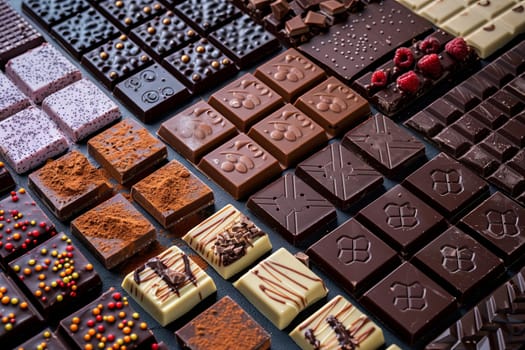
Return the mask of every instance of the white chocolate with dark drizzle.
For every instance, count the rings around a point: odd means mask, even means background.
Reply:
[[[290,334],[293,340],[304,350],[375,350],[384,344],[384,338],[382,330],[376,324],[343,297],[338,295],[328,303],[296,327]]]
[[[208,218],[185,235],[183,239],[213,267],[223,278],[227,279],[242,271],[253,263],[272,248],[270,241],[267,234],[263,232],[252,222],[233,206],[228,204],[216,213]]]
[[[323,281],[289,252],[286,248],[281,248],[250,270],[238,280],[233,285],[262,313],[277,327],[282,330],[303,310],[327,295],[328,291]]]
[[[122,282],[122,287],[147,311],[164,327],[190,310],[202,300],[216,291],[216,287],[212,279],[178,247],[172,246],[127,275]]]

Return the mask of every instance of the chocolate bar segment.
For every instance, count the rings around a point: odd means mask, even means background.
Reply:
[[[16,184],[15,183],[10,173],[3,162],[0,161],[0,197],[2,197],[14,189]]]
[[[190,25],[198,30],[202,34],[208,33],[230,21],[242,13],[234,4],[220,0],[209,0],[205,2],[201,2],[200,0],[187,0],[175,6],[175,11],[181,15]]]
[[[60,0],[24,0],[22,3],[22,9],[27,13],[32,16],[34,20],[40,23],[44,28],[48,29],[55,24],[60,22],[89,7],[89,3],[84,0],[73,0],[65,2]]]
[[[127,33],[133,27],[144,22],[145,20],[161,13],[166,9],[161,2],[149,0],[106,0],[99,4],[101,11],[123,31]]]
[[[0,121],[24,109],[30,105],[30,101],[28,97],[21,92],[4,74],[0,72],[0,95],[3,97],[0,101]]]

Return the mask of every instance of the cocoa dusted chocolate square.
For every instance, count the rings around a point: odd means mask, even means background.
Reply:
[[[105,168],[112,177],[122,184],[128,184],[150,172],[155,166],[163,161],[167,158],[167,149],[165,145],[153,136],[143,127],[131,119],[126,119],[92,138],[88,142],[88,152],[97,162]]]
[[[137,183],[132,187],[131,192],[132,198],[160,223],[165,228],[169,228],[190,215],[208,207],[214,203],[214,196],[211,189],[184,166],[175,160],[170,162]]]
[[[53,213],[58,219],[64,221],[69,219],[79,213],[96,205],[112,196],[113,192],[113,187],[102,170],[95,168],[83,154],[75,150],[53,161],[47,163],[41,168],[29,175],[28,180],[29,188],[33,190],[42,201]]]
[[[155,240],[156,232],[154,227],[123,195],[119,193],[96,207],[81,215],[71,222],[71,230],[74,235],[85,244],[85,245],[107,269],[111,269],[124,262],[132,256],[146,247]]]
[[[209,308],[200,314],[175,333],[180,344],[184,349],[193,350],[210,350],[208,349],[221,350],[239,349],[248,350],[268,350],[271,346],[271,336],[246,312],[232,299],[227,295],[218,301]]]

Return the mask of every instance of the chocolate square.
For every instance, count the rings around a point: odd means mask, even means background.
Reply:
[[[23,0],[22,5],[22,9],[32,17],[36,21],[45,28],[48,29],[53,25],[60,22],[89,7],[89,3],[84,0],[70,0],[66,1],[58,0]]]
[[[204,2],[197,0],[187,0],[175,6],[175,10],[193,27],[197,29],[201,34],[208,33],[230,21],[241,13],[239,9],[233,4],[227,1],[217,0],[208,0]]]
[[[488,186],[486,182],[464,166],[443,153],[440,153],[405,179],[402,184],[423,198],[422,199],[427,200],[438,208],[447,218],[451,218],[466,207],[470,206],[487,194]]]
[[[283,176],[250,197],[247,203],[248,208],[274,228],[286,239],[290,242],[295,245],[309,236],[322,230],[326,231],[336,220],[336,211],[332,204],[322,197],[309,186],[300,179],[291,173],[288,173]]]
[[[358,220],[373,228],[375,233],[379,235],[392,246],[396,248],[405,254],[409,254],[422,245],[427,242],[446,226],[445,218],[419,198],[400,185],[397,185],[363,209],[357,215]]]
[[[146,210],[151,215],[165,228],[172,226],[189,215],[207,207],[213,204],[214,198],[212,190],[185,167],[174,159],[171,162],[151,174],[137,183],[132,187],[131,194],[134,200]]]
[[[352,147],[365,157],[373,166],[389,177],[400,177],[402,174],[402,170],[406,170],[416,162],[424,158],[425,152],[425,145],[393,122],[390,118],[380,114],[376,114],[369,119],[353,129],[346,134],[343,140],[343,145]]]
[[[0,72],[0,96],[3,96],[0,100],[0,121],[24,109],[30,105],[30,101],[28,97],[21,92],[4,74]]]
[[[323,129],[291,104],[287,104],[259,122],[252,127],[248,135],[276,157],[279,162],[286,168],[292,166],[321,145],[326,142],[326,136]]]
[[[362,97],[354,91],[333,76],[326,80],[297,99],[294,105],[313,119],[326,130],[329,135],[334,136],[342,134],[351,126],[370,113],[370,108],[368,102]]]
[[[234,136],[237,132],[233,124],[221,114],[207,103],[201,100],[187,109],[179,113],[173,117],[162,123],[157,133],[160,138],[191,162],[197,164],[204,155]]]
[[[376,189],[381,186],[383,182],[383,178],[380,173],[364,162],[351,151],[345,147],[339,142],[334,142],[325,148],[317,152],[307,159],[298,164],[295,171],[296,175],[333,203],[338,208],[345,210],[353,205],[368,193]]]
[[[142,23],[147,19],[159,14],[166,9],[160,2],[153,0],[107,0],[100,3],[99,6],[102,12],[119,27],[119,29],[125,32],[129,32],[130,28]]]
[[[352,294],[357,295],[381,279],[387,273],[400,263],[396,252],[355,219],[350,219],[336,229],[308,248],[307,253],[317,265],[335,280],[341,284],[345,290]]]
[[[120,193],[78,217],[71,222],[71,230],[74,235],[83,242],[88,249],[92,252],[107,269],[111,269],[122,263],[154,241],[156,233],[153,225]]]
[[[131,119],[126,119],[92,138],[88,142],[88,151],[91,156],[108,171],[110,175],[123,185],[131,182],[150,172],[153,167],[167,158],[167,149],[165,145],[154,137],[143,127]]]
[[[65,343],[52,332],[50,328],[46,328],[41,332],[23,343],[19,345],[18,349],[37,349],[42,346],[44,349],[63,350],[68,350],[67,344]]]
[[[259,145],[250,138],[244,134],[240,134],[231,140],[225,143],[203,157],[199,164],[199,168],[208,176],[229,193],[237,200],[245,197],[257,190],[269,181],[279,175],[281,170],[277,160]]]
[[[247,132],[251,126],[273,111],[283,103],[283,98],[266,85],[249,73],[247,73],[238,79],[215,92],[209,99],[209,104],[215,108],[237,126],[240,131]]]
[[[0,161],[0,197],[2,197],[14,189],[16,184],[15,183],[10,173],[3,162]]]
[[[41,168],[29,175],[28,180],[28,185],[39,197],[58,219],[64,221],[69,219],[75,215],[109,198],[113,194],[112,187],[103,171],[94,167],[83,154],[75,150],[63,156],[58,159],[47,163]]]

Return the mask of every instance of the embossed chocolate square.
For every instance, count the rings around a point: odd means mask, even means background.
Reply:
[[[234,136],[237,132],[233,124],[221,114],[207,103],[201,100],[187,109],[179,113],[161,124],[157,134],[161,139],[190,161],[197,164],[204,155]]]
[[[294,49],[291,48],[258,67],[254,74],[258,78],[264,82],[282,96],[288,102],[293,102],[301,94],[325,78],[325,71]]]
[[[357,215],[358,220],[370,227],[376,233],[392,246],[406,254],[413,252],[416,248],[421,246],[446,227],[446,222],[443,216],[436,211],[422,200],[400,185],[397,185],[363,209]]]
[[[508,263],[513,262],[516,258],[521,256],[525,250],[525,209],[514,201],[499,192],[496,192],[468,214],[464,216],[460,223],[467,231],[472,233],[478,239],[494,249],[496,253]]]
[[[237,200],[243,198],[257,190],[269,181],[280,174],[281,169],[277,160],[253,140],[244,134],[240,134],[234,138],[203,157],[199,164],[199,168],[208,176],[229,193]]]
[[[364,290],[378,281],[400,263],[395,251],[355,219],[350,219],[307,249],[307,253],[317,265],[336,281],[341,284],[346,291],[358,296]]]
[[[455,215],[463,209],[473,204],[487,194],[488,190],[488,186],[486,182],[464,166],[444,153],[440,153],[405,179],[403,185],[434,205],[444,214],[449,218]]]
[[[101,2],[99,6],[102,12],[122,30],[122,31],[129,32],[129,28],[141,23],[151,17],[162,12],[165,8],[161,2],[149,0],[107,0]]]
[[[253,126],[248,134],[251,137],[276,157],[285,168],[292,166],[326,141],[326,135],[323,129],[317,124],[291,104],[287,104]]]
[[[324,128],[330,136],[337,136],[347,131],[349,127],[370,113],[370,108],[368,102],[361,96],[349,87],[333,77],[326,80],[297,99],[294,105],[301,110]]]
[[[283,103],[282,97],[258,79],[248,73],[214,93],[210,98],[208,103],[229,119],[240,131],[247,132],[251,126],[273,111]]]

